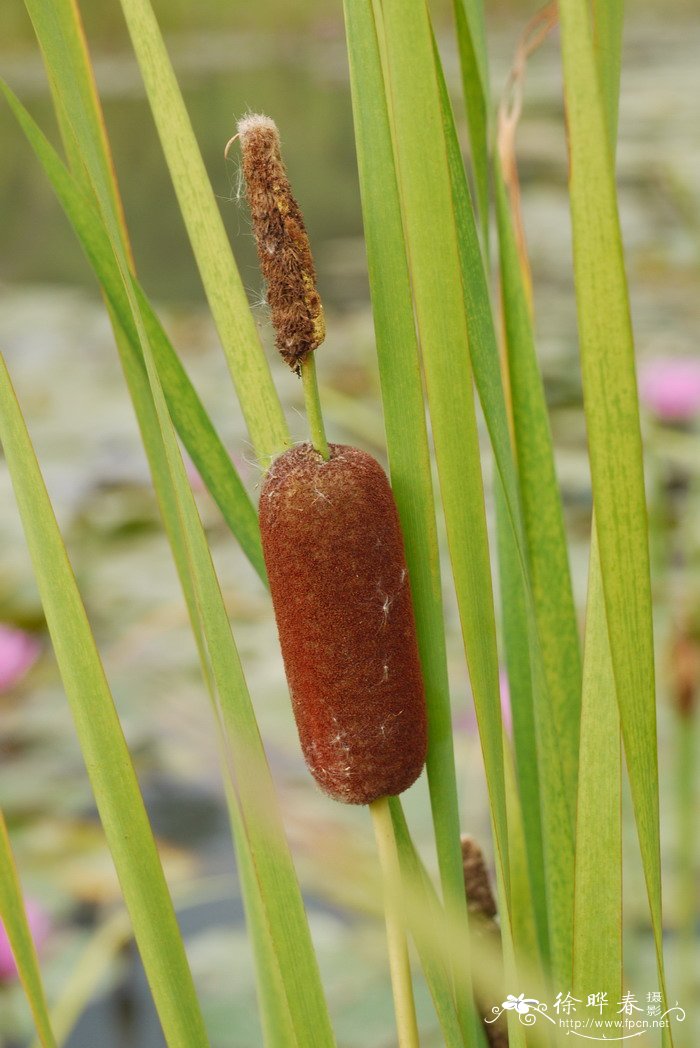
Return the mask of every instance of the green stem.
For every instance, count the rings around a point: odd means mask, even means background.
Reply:
[[[677,716],[677,799],[678,821],[677,900],[678,960],[677,969],[684,981],[685,1000],[690,1000],[694,984],[695,966],[695,935],[696,901],[694,811],[694,771],[697,730],[696,716],[691,712],[690,716]]]
[[[382,874],[385,917],[390,968],[398,1037],[399,1048],[418,1048],[419,1040],[408,949],[401,869],[388,798],[381,797],[369,805],[373,823]]]
[[[303,386],[306,411],[309,424],[311,439],[314,447],[322,456],[326,460],[330,459],[330,450],[327,439],[322,415],[316,371],[314,354],[310,353],[301,366],[301,374]]]

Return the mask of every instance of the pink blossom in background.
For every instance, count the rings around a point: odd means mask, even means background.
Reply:
[[[245,482],[255,475],[255,468],[247,458],[241,454],[235,453],[231,456],[234,465],[237,470],[242,481]]]
[[[504,729],[510,735],[512,728],[512,719],[508,678],[506,670],[502,668],[499,674],[499,683],[501,703],[501,711]],[[469,733],[477,733],[478,726],[473,703],[466,711],[458,713],[454,719],[454,729],[459,730],[465,730]]]
[[[197,494],[204,492],[206,488],[204,481],[196,467],[188,455],[184,457],[186,472],[192,490]],[[241,479],[244,482],[250,478],[253,472],[250,465],[242,455],[234,454],[231,456],[233,464],[238,472]]]
[[[499,682],[501,701],[501,709],[504,728],[507,734],[510,734],[512,729],[512,719],[509,684],[507,673],[505,669],[501,669],[499,676]]]
[[[0,624],[0,693],[7,691],[17,683],[31,667],[39,656],[41,645],[37,637],[24,631],[5,624]]]
[[[184,460],[185,464],[186,474],[191,488],[194,493],[202,493],[205,489],[205,484],[197,468],[187,455]]]
[[[25,905],[28,923],[37,952],[38,953],[49,935],[50,923],[47,915],[34,901],[27,899]],[[14,958],[3,923],[0,920],[0,982],[7,982],[17,978],[17,970]]]
[[[686,421],[700,413],[700,358],[676,357],[651,360],[641,366],[639,384],[641,398],[648,408],[661,419],[668,421]]]

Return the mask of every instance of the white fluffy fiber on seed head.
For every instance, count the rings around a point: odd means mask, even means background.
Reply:
[[[264,114],[252,113],[248,113],[239,120],[237,126],[237,132],[241,139],[251,132],[258,129],[264,128],[274,131],[277,135],[279,134],[277,126],[273,119]]]

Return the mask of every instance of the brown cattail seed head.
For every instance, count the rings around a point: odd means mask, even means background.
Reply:
[[[674,638],[670,654],[671,688],[671,696],[677,711],[681,717],[690,718],[695,711],[700,690],[700,641],[692,630],[680,630]]]
[[[316,286],[316,275],[308,238],[300,208],[293,196],[281,155],[278,128],[268,116],[249,114],[238,122],[238,132],[242,153],[242,168],[261,269],[267,285],[267,295],[276,336],[276,346],[284,360],[298,373],[302,363],[325,339],[325,323],[322,305]]]
[[[483,853],[477,841],[469,835],[462,835],[461,842],[464,880],[470,923],[474,931],[484,939],[489,939],[500,952],[500,931],[496,921],[497,907],[491,888],[490,881]],[[502,1013],[497,1019],[489,1018],[493,1010],[477,983],[475,990],[477,1009],[482,1019],[482,1026],[489,1048],[508,1048],[509,1043],[507,1021]]]
[[[483,853],[477,841],[472,836],[462,835],[461,841],[464,881],[469,913],[473,916],[491,921],[495,918],[497,911],[496,903],[491,889],[489,877]]]
[[[422,771],[427,747],[425,702],[405,555],[397,513],[387,478],[378,463],[369,454],[349,446],[331,444],[328,462],[309,443],[288,450],[273,463],[261,491],[260,522],[263,549],[292,702],[305,760],[321,788],[340,802],[363,804],[406,790]]]

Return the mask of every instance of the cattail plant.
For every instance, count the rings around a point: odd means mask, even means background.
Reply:
[[[310,440],[295,446],[150,0],[120,0],[180,209],[262,479],[256,508],[139,278],[77,0],[25,0],[46,63],[65,160],[8,86],[0,88],[70,221],[103,293],[196,645],[212,716],[256,976],[265,1048],[335,1048],[335,1032],[275,788],[209,544],[182,462],[185,449],[272,602],[303,755],[319,788],[339,803],[370,806],[379,850],[398,1039],[402,1048],[419,1044],[408,944],[410,934],[447,1048],[530,1047],[541,1032],[527,1030],[531,973],[542,999],[528,1017],[545,1022],[544,994],[570,991],[581,1007],[598,990],[615,1014],[622,988],[623,775],[627,776],[645,882],[665,1048],[672,1047],[674,1017],[665,977],[652,615],[644,478],[632,332],[615,179],[622,0],[559,0],[537,17],[521,39],[501,116],[507,118],[507,151],[492,151],[494,106],[482,0],[454,4],[463,100],[452,99],[425,0],[344,0],[358,166],[389,474],[366,451],[327,440],[314,361],[326,328],[308,236],[281,157],[279,132],[269,117],[248,114],[237,127],[245,183],[278,352],[303,383]],[[10,375],[0,357],[0,437],[90,783],[168,1048],[207,1048],[210,1037],[126,740]],[[564,94],[579,351],[594,509],[584,637],[580,633],[554,447],[536,343],[537,272],[531,273],[520,225],[515,128],[525,97],[525,67],[544,46],[561,48]],[[53,1048],[55,1017],[77,1012],[74,1000],[46,1000],[5,825],[0,815],[0,910],[43,1046]],[[452,736],[453,712],[469,691],[478,724],[495,875],[492,894],[481,849],[460,835],[464,810]],[[695,723],[697,652],[686,637],[674,653],[686,820],[694,787],[689,727]],[[399,797],[426,765],[431,831],[416,846]],[[442,581],[455,599],[464,651],[448,645]],[[692,855],[683,854],[683,920],[693,930]],[[513,716],[512,736],[503,730],[498,671],[506,663]],[[452,103],[465,106],[472,172],[466,168]],[[493,529],[482,467],[485,441],[494,467]],[[486,1001],[480,978],[488,955],[498,973],[494,998]],[[550,1002],[547,1033],[558,1047],[572,1038],[556,1025]],[[502,600],[493,600],[496,559]]]
[[[296,722],[306,763],[321,788],[337,801],[371,806],[385,881],[385,905],[400,1048],[419,1044],[401,903],[401,882],[387,798],[407,790],[424,768],[427,744],[425,703],[408,574],[399,520],[391,490],[381,466],[368,454],[356,448],[326,442],[315,377],[304,383],[314,441],[290,449],[272,463],[261,489],[259,514],[262,544]],[[314,366],[312,354],[325,337],[323,315],[307,233],[283,165],[277,128],[269,116],[251,115],[238,122],[245,186],[279,352],[296,374],[307,375]]]

